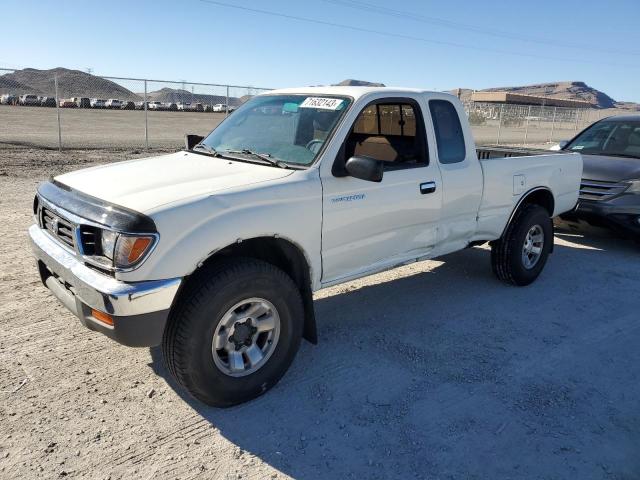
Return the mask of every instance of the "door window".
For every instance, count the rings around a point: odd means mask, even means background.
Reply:
[[[418,105],[406,101],[390,102],[384,101],[368,105],[361,112],[355,122],[345,144],[345,151],[347,159],[353,156],[366,156],[384,162],[385,170],[423,166],[428,162],[427,150],[423,133],[425,129],[417,127]]]

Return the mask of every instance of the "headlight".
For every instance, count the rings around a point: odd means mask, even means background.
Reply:
[[[108,230],[102,230],[100,234],[100,248],[102,256],[110,260],[115,268],[127,268],[139,262],[149,252],[156,240],[156,237],[152,235],[141,235],[125,234]]]
[[[101,246],[102,254],[106,257],[113,260],[114,256],[114,252],[116,241],[117,241],[118,233],[113,231],[106,230],[102,230],[101,237]]]
[[[151,249],[156,239],[156,236],[146,235],[138,235],[120,234],[117,239],[113,258],[114,266],[118,268],[125,268],[133,265],[142,259]]]
[[[632,180],[629,182],[630,186],[625,192],[625,193],[629,193],[640,194],[640,179],[635,179],[637,180]]]

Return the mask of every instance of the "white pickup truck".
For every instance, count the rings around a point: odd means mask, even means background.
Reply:
[[[492,151],[477,150],[461,103],[450,95],[411,89],[355,87],[316,87],[274,91],[252,98],[206,137],[188,136],[186,149],[178,153],[100,166],[61,175],[39,186],[33,208],[36,223],[28,230],[44,285],[88,327],[129,346],[161,346],[168,369],[193,396],[209,405],[228,406],[248,400],[270,389],[288,369],[303,338],[316,343],[313,291],[412,262],[436,257],[490,241],[493,272],[509,284],[526,285],[538,278],[553,247],[552,217],[572,209],[577,202],[582,166],[580,154],[550,153],[534,156],[491,158]]]

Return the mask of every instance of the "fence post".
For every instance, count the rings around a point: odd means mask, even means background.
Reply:
[[[147,105],[147,81],[145,78],[144,83],[144,109],[145,131],[145,148],[147,151],[149,147],[148,138],[148,126]]]
[[[55,91],[56,111],[57,116],[58,138],[58,147],[59,151],[62,151],[61,124],[59,105],[60,101],[59,102],[58,87],[57,74],[54,74],[54,87]]]
[[[529,123],[531,115],[531,105],[528,106],[528,111],[526,120],[525,131],[524,141],[523,146],[527,146],[528,134]]]
[[[499,145],[500,143],[500,138],[502,122],[504,106],[504,104],[501,104],[500,106],[499,121],[498,130],[497,132],[496,145]]]
[[[550,136],[549,141],[550,144],[553,140],[553,136],[555,127],[556,114],[557,110],[557,106],[554,108],[552,120],[552,124]]]
[[[226,104],[225,113],[225,117],[227,117],[229,112],[229,86],[226,86]]]

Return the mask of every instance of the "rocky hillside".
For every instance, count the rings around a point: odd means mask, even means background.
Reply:
[[[28,68],[0,76],[0,93],[31,94],[51,96],[55,95],[54,77],[57,76],[59,93],[60,98],[76,97],[115,98],[122,100],[140,100],[139,96],[122,86],[112,81],[80,71],[63,68],[58,68],[47,70],[41,70]]]
[[[569,81],[563,82],[546,83],[512,87],[498,87],[481,90],[479,91],[503,91],[521,94],[571,100],[577,100],[588,101],[597,108],[607,109],[614,108],[629,110],[640,110],[640,105],[632,102],[618,102],[605,93],[594,88],[581,81]],[[462,100],[469,100],[474,90],[461,88],[450,91],[455,95],[459,95]]]
[[[586,83],[578,81],[571,81],[569,82],[545,83],[525,86],[513,87],[491,88],[483,91],[506,91],[516,93],[538,96],[543,96],[560,99],[588,101],[599,108],[615,108],[616,101],[603,92],[587,85]]]
[[[384,87],[385,85],[381,83],[369,82],[368,81],[349,79],[347,79],[333,85],[338,86],[363,86],[380,87]]]

